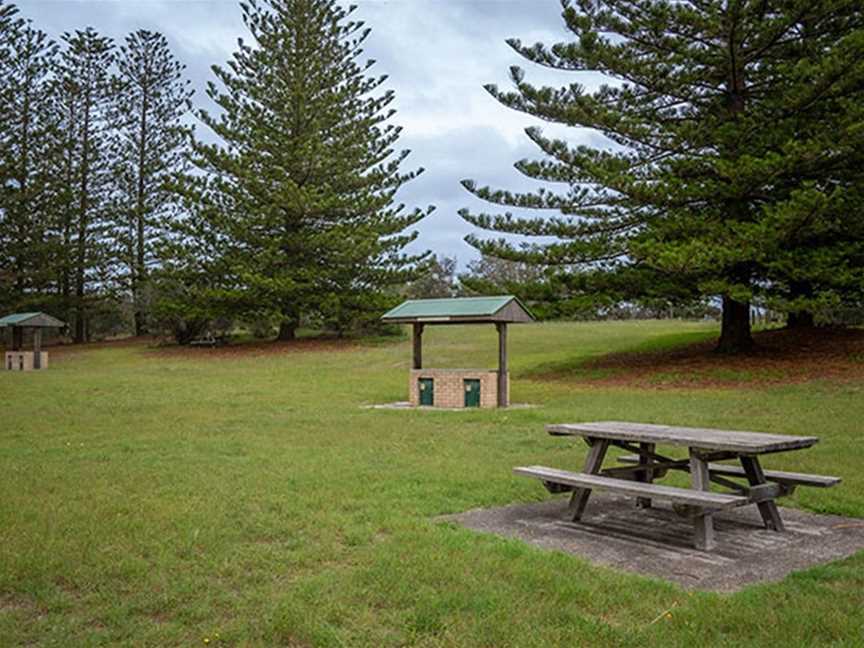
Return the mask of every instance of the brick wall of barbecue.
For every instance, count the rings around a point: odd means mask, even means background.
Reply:
[[[3,368],[6,369],[30,371],[34,370],[35,352],[31,351],[5,351]],[[48,369],[48,352],[41,351],[41,369]]]
[[[480,381],[480,407],[485,408],[492,408],[497,406],[497,371],[490,370],[444,369],[423,369],[419,370],[411,370],[409,382],[409,399],[412,405],[418,406],[420,401],[419,390],[419,378],[431,378],[434,382],[434,406],[449,408],[464,408],[464,379],[475,379]],[[507,378],[508,402],[509,400],[509,374]]]

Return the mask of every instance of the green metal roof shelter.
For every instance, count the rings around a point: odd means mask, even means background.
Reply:
[[[507,324],[533,322],[535,318],[519,299],[511,295],[498,296],[408,300],[384,314],[381,319],[386,322],[401,324],[413,324],[413,369],[422,369],[422,334],[425,325],[480,324],[493,323],[498,331],[499,345],[498,385],[497,394],[499,407],[507,407]]]
[[[381,320],[396,323],[435,323],[439,324],[452,323],[456,324],[502,322],[533,322],[535,318],[515,296],[494,296],[488,297],[446,298],[436,299],[409,300],[389,311],[383,316]]]
[[[50,315],[40,312],[29,312],[27,313],[16,313],[0,318],[0,327],[5,327],[9,326],[13,327],[52,328],[62,328],[67,325],[60,320]]]
[[[62,328],[66,326],[65,322],[45,313],[39,312],[27,312],[10,314],[0,319],[0,328],[11,327],[12,333],[11,350],[7,351],[7,360],[6,364],[9,368],[13,368],[9,356],[14,354],[21,356],[25,329],[33,329],[33,369],[41,369],[43,364],[43,355],[47,364],[47,353],[41,352],[42,332],[43,328]]]

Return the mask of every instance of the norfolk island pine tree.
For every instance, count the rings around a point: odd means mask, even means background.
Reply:
[[[212,245],[209,255],[226,274],[217,293],[238,312],[275,313],[280,321],[279,339],[293,339],[302,315],[313,313],[335,322],[344,322],[346,314],[376,307],[389,286],[400,285],[415,276],[426,253],[413,255],[402,252],[418,233],[405,231],[434,209],[408,211],[394,200],[399,188],[423,171],[402,172],[400,168],[409,151],[393,151],[401,130],[387,121],[396,113],[391,107],[393,91],[378,92],[387,76],[372,77],[366,74],[375,61],[361,62],[362,46],[371,31],[361,22],[350,18],[353,8],[345,9],[330,0],[268,0],[242,3],[244,21],[253,39],[252,45],[241,41],[227,68],[213,67],[224,91],[211,82],[207,94],[222,109],[218,117],[202,111],[200,118],[222,141],[215,145],[196,144],[192,160],[202,175],[187,178],[182,189],[192,216],[182,227],[186,233],[202,233]]]
[[[558,212],[550,218],[462,212],[463,219],[484,229],[527,236],[552,236],[555,243],[521,245],[469,236],[467,240],[484,254],[578,272],[614,274],[633,266],[682,292],[722,298],[723,314],[719,351],[736,352],[752,345],[749,320],[750,302],[754,298],[796,311],[849,298],[861,284],[862,216],[849,208],[859,197],[862,162],[861,100],[863,71],[862,11],[850,0],[773,2],[563,0],[563,19],[576,40],[551,46],[508,43],[527,60],[559,70],[601,73],[613,81],[590,93],[577,83],[561,88],[537,88],[526,82],[521,68],[510,69],[515,91],[505,92],[490,84],[486,89],[504,105],[548,121],[596,130],[607,138],[607,147],[574,146],[544,136],[538,127],[526,131],[546,158],[517,162],[516,168],[531,179],[564,184],[566,192],[515,193],[463,183],[474,195],[497,205]],[[795,286],[808,285],[809,295],[795,295]],[[656,290],[657,281],[645,281],[644,288]]]

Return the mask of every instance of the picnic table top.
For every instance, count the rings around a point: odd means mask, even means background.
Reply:
[[[700,428],[696,428],[614,421],[558,424],[547,425],[546,430],[550,435],[592,437],[634,442],[663,444],[718,451],[727,451],[745,454],[760,454],[806,448],[818,442],[818,437],[785,435],[740,431]]]

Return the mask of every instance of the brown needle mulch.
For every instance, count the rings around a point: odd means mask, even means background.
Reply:
[[[755,333],[754,337],[756,344],[752,351],[736,355],[719,354],[714,349],[717,341],[712,340],[661,351],[612,353],[589,361],[571,370],[550,372],[539,377],[593,384],[650,387],[706,387],[785,384],[824,379],[843,382],[864,379],[864,329],[819,329],[799,330],[772,330]]]
[[[328,352],[347,351],[356,348],[358,343],[354,340],[330,338],[303,338],[291,341],[267,341],[237,342],[219,347],[182,346],[170,343],[165,343],[153,337],[144,336],[77,344],[49,344],[44,347],[54,357],[61,358],[79,353],[97,350],[136,347],[147,349],[150,356],[166,358],[237,359],[302,352]]]
[[[231,344],[215,348],[171,345],[154,349],[152,355],[174,358],[237,359],[302,352],[329,352],[348,351],[356,348],[358,343],[354,340],[327,338],[304,338],[291,341],[260,341]]]

